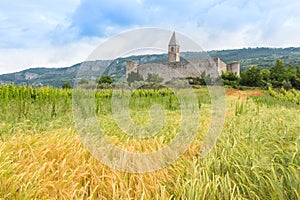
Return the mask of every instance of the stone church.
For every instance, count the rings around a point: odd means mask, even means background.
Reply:
[[[236,62],[228,64],[226,64],[219,58],[196,59],[188,60],[181,60],[180,55],[180,46],[176,38],[176,34],[174,31],[173,33],[168,46],[168,62],[149,63],[145,64],[139,64],[133,61],[126,61],[126,79],[131,72],[137,73],[142,76],[145,81],[149,74],[157,74],[164,79],[164,82],[170,81],[175,79],[193,77],[200,77],[201,73],[204,72],[214,78],[218,77],[223,71],[231,71],[240,76],[240,63]]]

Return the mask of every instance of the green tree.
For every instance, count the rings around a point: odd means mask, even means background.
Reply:
[[[297,88],[295,89],[300,89],[300,79],[299,75],[300,75],[298,71],[299,70],[298,68],[300,67],[295,67],[291,65],[288,65],[287,72],[287,80],[285,80],[284,84],[283,82],[283,87],[288,89],[285,90],[291,89],[288,84],[289,83],[290,83],[292,87]]]
[[[296,72],[297,78],[299,78],[300,80],[300,67],[298,65],[296,68]]]
[[[264,83],[268,83],[270,80],[270,71],[267,69],[262,69],[261,72],[262,80]]]
[[[97,88],[102,88],[100,89],[107,88],[111,87],[112,83],[113,82],[111,77],[107,75],[103,75],[105,76],[102,76],[96,80],[97,86]]]
[[[241,73],[241,82],[240,80],[241,85],[255,87],[261,86],[262,84],[262,78],[261,69],[257,67],[254,66]]]
[[[68,82],[64,82],[62,85],[62,89],[71,89],[72,88],[70,83]]]
[[[271,67],[270,72],[270,78],[271,82],[274,87],[281,87],[283,85],[283,81],[286,80],[287,82],[288,78],[288,75],[287,70],[284,66],[284,62],[278,59],[277,58],[275,66]]]
[[[283,80],[285,81],[282,82],[282,86],[285,90],[289,90],[293,88],[293,87],[290,81]]]
[[[101,77],[97,79],[97,83],[100,85],[106,84],[104,85],[111,85],[113,81],[112,80],[111,76],[105,75],[103,76],[101,76]]]
[[[204,70],[201,74],[201,77],[204,81],[204,85],[211,85],[212,83],[212,79],[210,75],[211,74],[206,74],[206,73]]]
[[[127,81],[129,85],[134,82],[137,81],[135,82],[144,81],[143,77],[139,74],[136,72],[132,72],[128,74],[128,76]]]
[[[162,83],[164,79],[157,74],[148,74],[146,81],[152,83]]]
[[[90,82],[86,79],[82,78],[82,80],[81,78],[78,84],[80,85],[87,84]]]
[[[208,76],[204,70],[203,73],[202,71],[199,77],[189,77],[186,79],[190,81],[188,82],[192,85],[211,85],[212,81],[212,79],[209,73]]]
[[[201,71],[200,80],[199,78],[200,85],[210,85],[212,82],[212,80],[209,73],[208,76],[204,70],[202,73]]]
[[[234,86],[232,87],[237,87],[239,84],[240,78],[236,73],[229,71],[222,71],[221,77],[225,85]]]

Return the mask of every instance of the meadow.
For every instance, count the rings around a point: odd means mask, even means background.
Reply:
[[[74,121],[72,109],[72,90],[61,90],[48,87],[42,88],[28,88],[21,86],[8,85],[0,87],[0,199],[300,199],[300,97],[300,92],[296,90],[273,90],[263,91],[256,89],[250,89],[242,91],[231,89],[226,89],[226,118],[223,129],[217,141],[216,145],[206,157],[200,155],[206,131],[211,121],[211,103],[207,89],[203,88],[195,90],[201,112],[199,124],[202,128],[197,130],[196,136],[186,152],[174,163],[158,171],[146,173],[131,173],[113,170],[96,159],[91,154],[84,146],[79,135]],[[147,125],[152,121],[148,111],[153,103],[160,104],[165,111],[165,126],[156,136],[145,139],[140,139],[124,134],[115,123],[110,102],[112,94],[110,90],[100,90],[95,93],[95,112],[98,120],[102,122],[102,127],[108,139],[128,151],[141,152],[157,150],[168,144],[175,136],[181,120],[179,101],[169,89],[161,90],[145,90],[137,91],[132,94],[127,90],[124,95],[130,95],[129,107],[132,119],[136,124]]]

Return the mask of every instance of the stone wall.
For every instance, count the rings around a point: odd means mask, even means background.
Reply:
[[[223,62],[223,61],[219,59],[220,61],[219,65],[217,66],[219,66],[218,69],[219,74],[223,73],[222,72],[222,71],[226,71],[227,69],[227,64]]]
[[[216,63],[211,59],[200,59],[198,60],[193,60],[189,62],[187,61],[175,62],[153,63],[138,65],[137,68],[137,72],[142,76],[144,80],[146,80],[148,76],[148,74],[157,74],[164,79],[165,82],[169,81],[173,79],[181,78],[194,77],[200,77],[201,73],[205,71],[207,76],[208,74],[212,77],[216,77],[219,75]]]
[[[220,67],[221,66],[223,62],[218,58],[214,58],[216,59],[197,59],[189,61],[195,66],[197,66],[197,70],[201,72],[204,72],[205,70],[206,75],[209,75],[214,78],[218,77],[221,72]],[[224,67],[223,65],[222,67]]]
[[[166,82],[176,78],[184,78],[186,74],[182,74],[181,62],[175,62],[173,63],[154,63],[139,65],[138,68],[138,73],[142,76],[144,80],[146,80],[148,76],[148,74],[157,74],[164,79],[164,82]]]
[[[240,66],[239,62],[232,63],[227,65],[219,58],[213,59],[196,59],[188,61],[174,62],[169,62],[153,63],[143,64],[139,65],[133,61],[126,61],[126,79],[128,76],[132,71],[137,72],[142,76],[145,81],[149,74],[157,74],[161,77],[164,78],[164,82],[166,82],[174,79],[192,77],[200,77],[201,73],[205,71],[206,75],[210,75],[213,79],[220,75],[222,71],[231,71],[235,72],[239,75]]]
[[[231,71],[235,73],[239,76],[240,76],[240,62],[236,62],[228,64],[226,69],[227,71]]]

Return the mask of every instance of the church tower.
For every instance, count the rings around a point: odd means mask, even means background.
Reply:
[[[177,42],[175,31],[174,31],[168,46],[168,61],[171,62],[180,62],[180,46],[178,44],[178,40]]]

